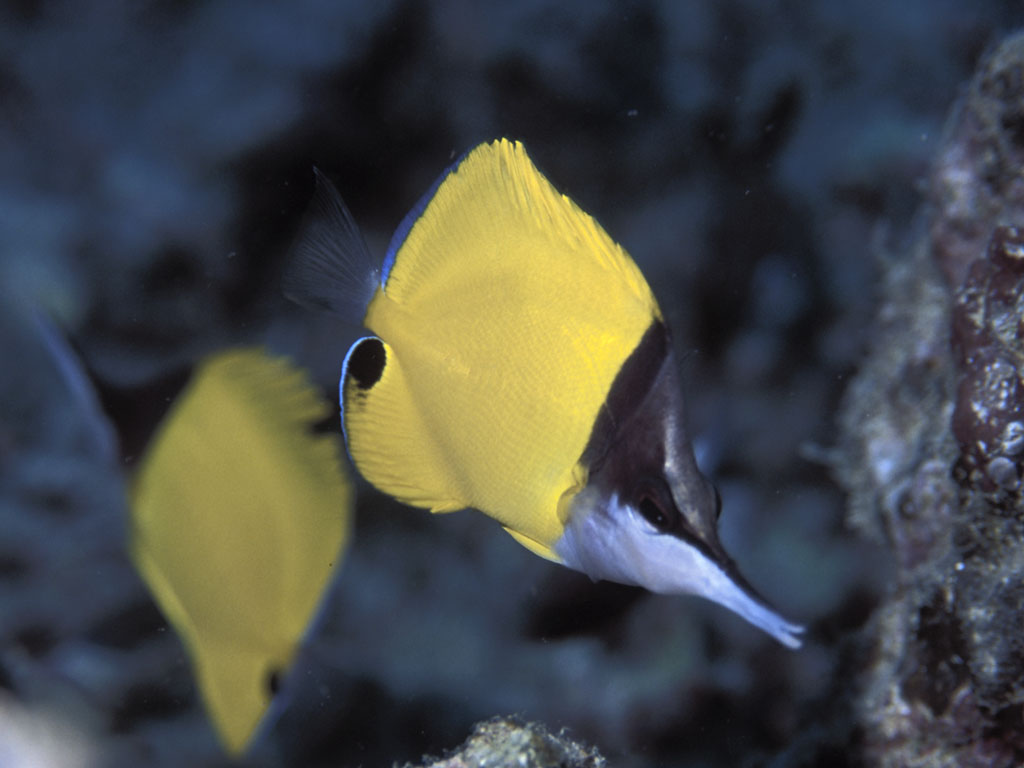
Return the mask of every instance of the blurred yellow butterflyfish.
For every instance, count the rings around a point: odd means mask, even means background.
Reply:
[[[448,169],[398,227],[379,271],[338,193],[321,175],[286,278],[285,293],[303,305],[358,319],[372,333],[354,342],[341,365],[340,397],[344,433],[353,462],[369,483],[404,502],[440,513],[474,507],[495,519],[532,552],[591,575],[664,593],[694,593],[722,604],[792,648],[799,645],[801,628],[779,616],[742,576],[720,542],[717,531],[719,494],[698,468],[685,422],[681,383],[668,329],[651,289],[629,254],[537,170],[521,144],[503,139],[475,147]]]
[[[203,361],[161,424],[134,480],[130,534],[130,554],[163,613],[182,639],[192,663],[204,705],[227,752],[241,754],[253,738],[289,668],[330,581],[340,567],[350,527],[352,491],[341,465],[341,446],[337,434],[315,434],[311,426],[329,415],[330,407],[307,382],[303,371],[258,349],[242,348],[216,354]]]

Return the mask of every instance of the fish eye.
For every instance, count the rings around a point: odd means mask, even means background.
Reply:
[[[674,515],[665,511],[657,501],[649,495],[644,494],[641,498],[638,507],[640,513],[654,528],[663,533],[673,529]]]
[[[715,520],[717,521],[720,517],[722,510],[722,500],[721,495],[717,486],[712,486],[714,491],[715,501]]]

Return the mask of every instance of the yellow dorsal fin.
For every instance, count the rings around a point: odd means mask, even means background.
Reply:
[[[464,269],[467,265],[451,251],[483,246],[500,254],[503,238],[522,237],[525,244],[542,234],[546,245],[562,249],[562,257],[574,252],[584,254],[591,263],[612,272],[623,288],[661,317],[648,285],[633,260],[592,217],[581,210],[570,198],[558,192],[533,164],[521,143],[502,139],[489,144],[480,144],[448,171],[401,243],[393,244],[385,268],[385,291],[389,299],[401,304],[416,300],[419,293],[444,282],[445,270]],[[558,265],[550,260],[561,256],[547,252],[523,266],[541,269]],[[444,242],[461,235],[466,241],[441,247]],[[505,243],[514,252],[517,243]]]
[[[440,510],[474,506],[542,548],[550,548],[562,533],[568,498],[581,488],[578,463],[616,373],[659,312],[649,288],[631,258],[587,215],[552,187],[533,165],[520,144],[503,140],[474,148],[440,183],[386,264],[386,283],[370,302],[365,323],[382,341],[386,358],[368,375],[347,365],[343,396],[349,450],[360,471],[378,488],[406,502]]]
[[[133,486],[130,552],[155,599],[185,643],[196,672],[202,697],[221,740],[232,754],[239,754],[248,744],[271,702],[273,685],[286,673],[331,577],[339,567],[350,525],[351,489],[339,465],[340,445],[336,435],[311,433],[311,424],[328,416],[330,410],[297,369],[256,349],[239,349],[215,355],[203,362],[161,425],[146,454]]]

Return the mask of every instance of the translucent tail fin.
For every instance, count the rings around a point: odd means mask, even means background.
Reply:
[[[316,189],[291,252],[289,266],[285,274],[283,288],[285,296],[308,309],[328,312],[356,325],[361,325],[368,304],[379,284],[380,273],[355,222],[336,189],[323,173],[314,168]]]

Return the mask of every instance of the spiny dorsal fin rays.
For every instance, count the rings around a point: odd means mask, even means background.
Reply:
[[[236,756],[247,747],[272,703],[278,703],[273,684],[286,674],[342,557],[350,526],[352,490],[340,467],[341,444],[336,434],[314,434],[309,428],[331,411],[299,370],[254,348],[216,354],[202,363],[162,423],[145,456],[134,482],[130,544],[131,556],[162,611],[184,641],[194,667],[205,706],[226,749]]]
[[[442,173],[438,177],[433,184],[420,198],[401,221],[392,236],[383,263],[381,278],[382,285],[386,285],[398,251],[403,244],[409,232],[433,198],[438,188],[459,165],[465,158],[469,151],[461,155]]]
[[[316,189],[289,257],[289,266],[284,276],[283,287],[285,296],[308,309],[330,312],[355,325],[361,324],[368,303],[379,286],[379,271],[354,220],[336,189],[323,173],[314,167]]]

